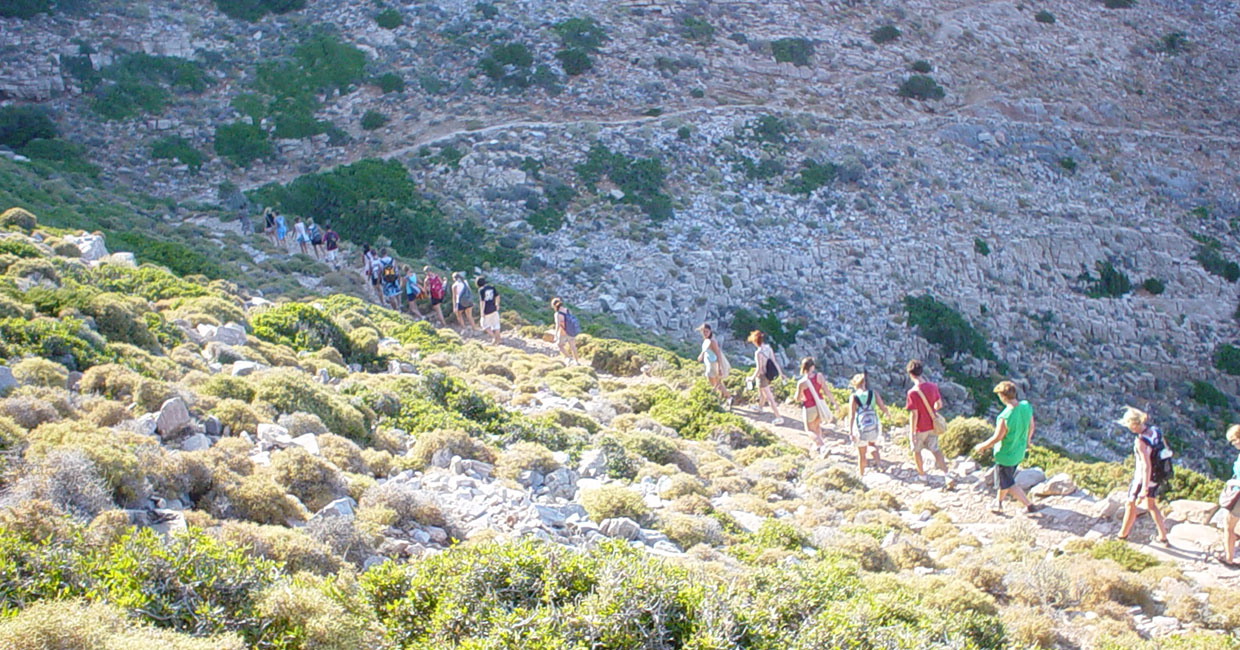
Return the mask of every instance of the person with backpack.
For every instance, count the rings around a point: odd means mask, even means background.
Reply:
[[[919,480],[925,482],[927,477],[923,465],[923,452],[932,453],[936,467],[944,473],[946,489],[951,489],[956,485],[948,470],[946,460],[938,445],[938,437],[946,431],[946,423],[940,412],[942,405],[941,396],[937,385],[924,379],[924,366],[920,360],[910,360],[906,366],[906,371],[914,386],[907,392],[906,407],[910,414],[909,435],[909,442]]]
[[[758,412],[761,416],[763,404],[769,405],[774,416],[773,424],[780,425],[784,422],[771,387],[771,382],[784,376],[771,347],[766,341],[765,333],[754,329],[746,340],[755,346],[754,361],[754,370],[752,374],[752,380],[757,382],[758,388]]]
[[[383,301],[388,306],[395,310],[400,311],[400,275],[394,260],[384,249],[380,249],[377,263]]]
[[[1149,415],[1134,407],[1126,407],[1124,414],[1116,423],[1128,429],[1134,436],[1133,449],[1135,462],[1134,475],[1129,490],[1122,527],[1118,537],[1126,540],[1138,516],[1138,502],[1143,501],[1159,532],[1158,543],[1168,545],[1167,530],[1164,517],[1157,504],[1156,500],[1161,488],[1170,477],[1170,452],[1167,448],[1161,431],[1148,423]]]
[[[323,234],[318,225],[311,220],[307,228],[311,246],[316,259],[322,259],[322,254]]]
[[[875,409],[881,410],[884,416],[889,416],[889,412],[880,395],[875,391],[868,388],[868,375],[864,372],[856,375],[849,382],[853,390],[849,403],[849,416],[850,436],[854,445],[857,449],[859,475],[864,475],[867,465],[867,456],[872,456],[874,467],[879,467],[881,460],[878,444],[881,434],[881,423]]]
[[[1240,454],[1233,463],[1233,475],[1226,483],[1219,497],[1219,506],[1226,512],[1225,519],[1225,543],[1219,561],[1223,564],[1233,569],[1240,568],[1240,564],[1235,559],[1235,552],[1237,541],[1240,536]],[[1240,449],[1240,425],[1233,425],[1226,431],[1226,438],[1236,449]]]
[[[407,264],[402,268],[403,274],[402,280],[403,288],[409,312],[419,319],[423,318],[415,302],[422,297],[422,291],[415,273]]]
[[[443,279],[433,271],[431,267],[428,265],[423,267],[423,276],[425,285],[424,289],[425,293],[429,300],[431,312],[439,323],[441,327],[448,327],[442,312],[442,305],[446,295]]]
[[[580,332],[579,322],[573,314],[569,312],[561,299],[557,297],[550,302],[554,313],[555,341],[557,346],[563,356],[570,357],[575,365],[579,365],[580,363],[577,353],[575,338]]]
[[[728,407],[732,406],[734,398],[727,390],[724,384],[724,380],[728,373],[726,358],[714,337],[712,329],[709,324],[701,324],[697,330],[703,338],[701,350],[697,360],[705,364],[705,376],[713,388],[718,391]]]
[[[277,243],[276,238],[276,221],[274,212],[271,207],[264,208],[264,233],[267,237],[269,241],[273,246]]]
[[[1016,484],[1015,478],[1019,464],[1023,461],[1036,427],[1032,408],[1027,400],[1019,400],[1016,386],[1013,382],[1005,380],[996,385],[992,392],[999,396],[1006,408],[997,416],[995,434],[973,448],[977,454],[994,447],[994,474],[997,491],[996,501],[990,512],[1003,515],[1002,505],[1004,498],[1010,495],[1023,505],[1028,513],[1033,513],[1041,509],[1031,503],[1020,486]]]
[[[452,272],[453,282],[451,286],[452,296],[452,309],[459,327],[465,329],[465,321],[469,322],[469,329],[472,331],[477,329],[472,313],[473,303],[472,293],[469,289],[461,272]]]
[[[490,334],[493,346],[502,344],[501,331],[501,325],[499,313],[500,297],[495,287],[489,284],[485,276],[479,276],[476,280],[481,315],[480,320],[481,330]]]
[[[329,223],[324,224],[325,231],[323,235],[323,242],[325,250],[326,260],[333,270],[338,270],[338,259],[339,235],[334,231]]]
[[[367,244],[364,243],[362,257],[363,273],[366,283],[371,289],[375,293],[376,297],[380,297],[379,288],[379,281],[377,259],[376,251]]]
[[[834,395],[829,388],[824,376],[816,370],[816,365],[813,357],[805,357],[800,364],[801,376],[798,380],[796,390],[801,399],[804,430],[811,435],[815,443],[815,456],[821,456],[825,444],[821,427],[824,422],[833,419],[832,414],[839,405]],[[827,408],[824,397],[831,401],[831,410]]]

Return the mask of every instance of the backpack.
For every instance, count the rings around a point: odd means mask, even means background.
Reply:
[[[768,381],[774,381],[779,375],[779,371],[773,359],[768,356],[763,367],[763,374]]]
[[[399,277],[394,264],[390,264],[383,266],[383,267],[380,273],[380,278],[384,283],[393,284],[398,282]]]
[[[431,298],[435,300],[442,300],[444,297],[444,287],[442,279],[438,275],[432,274],[426,278],[427,287]]]
[[[856,411],[855,420],[856,431],[859,435],[870,436],[876,436],[879,431],[879,419],[873,407],[874,399],[874,392],[869,390],[869,400],[863,405],[854,393],[853,399],[857,400],[858,407]]]
[[[573,337],[577,336],[580,332],[580,326],[578,320],[569,311],[565,310],[563,314],[563,327],[566,334]]]
[[[1150,447],[1151,477],[1151,482],[1162,485],[1173,476],[1173,453],[1167,448],[1162,433],[1155,427],[1148,427],[1147,434],[1139,437]]]

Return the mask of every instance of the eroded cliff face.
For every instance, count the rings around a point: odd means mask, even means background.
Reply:
[[[995,359],[955,358],[958,371],[979,378],[1002,371],[1016,377],[1045,405],[1049,435],[1080,450],[1113,454],[1107,423],[1122,403],[1147,404],[1188,439],[1216,441],[1224,413],[1208,411],[1188,399],[1187,380],[1201,380],[1233,393],[1237,382],[1211,367],[1216,348],[1235,337],[1236,286],[1194,259],[1213,239],[1224,262],[1235,257],[1237,80],[1235,2],[1142,2],[1128,9],[1108,9],[1098,2],[1052,2],[1036,8],[1008,3],[560,2],[435,3],[396,7],[403,24],[388,30],[377,25],[372,4],[323,2],[253,23],[227,18],[210,3],[99,3],[88,11],[0,21],[5,49],[0,98],[48,105],[66,138],[84,144],[108,181],[179,200],[214,200],[221,181],[251,188],[374,156],[400,160],[449,215],[475,220],[525,257],[526,264],[494,274],[539,298],[558,292],[579,305],[686,342],[699,322],[731,323],[736,307],[763,314],[762,302],[774,297],[773,315],[804,327],[783,357],[817,356],[840,379],[865,366],[895,390],[908,357],[949,361],[911,329],[902,299],[926,293],[953,307],[984,334]],[[365,76],[312,96],[313,119],[330,124],[305,137],[282,137],[281,114],[246,111],[243,96],[263,93],[261,67],[324,31],[363,54]],[[107,121],[91,108],[101,92],[85,80],[128,52],[184,58],[198,62],[212,82],[202,91],[176,93],[159,113]],[[274,144],[274,156],[239,168],[212,150],[219,125],[239,121],[261,125]],[[599,145],[629,161],[658,160],[662,174],[645,186],[582,171]],[[152,140],[176,134],[209,154],[201,172],[149,156]],[[556,25],[589,16],[606,36],[594,45],[573,44]],[[942,99],[910,99],[896,91],[920,69],[944,90]],[[534,228],[530,216],[554,202],[560,187],[571,188],[559,228]],[[1120,297],[1090,297],[1107,263],[1134,286]],[[513,43],[526,48],[490,76],[479,63]],[[637,191],[670,198],[670,218],[655,220]],[[569,76],[563,50],[586,50],[592,68]],[[384,92],[375,79],[390,72],[404,80],[404,90]],[[371,131],[360,127],[367,110],[384,114],[389,122]],[[881,44],[873,29],[895,26],[900,35]],[[1163,283],[1157,295],[1136,288],[1148,278]],[[734,356],[746,349],[729,336]]]

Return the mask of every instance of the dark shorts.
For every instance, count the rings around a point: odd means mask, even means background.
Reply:
[[[1018,466],[1006,466],[996,464],[994,476],[996,488],[1000,490],[1006,490],[1012,488],[1015,484],[1015,479]]]
[[[1130,501],[1135,501],[1140,499],[1157,497],[1160,485],[1157,483],[1150,483],[1148,489],[1143,489],[1143,481],[1139,478],[1134,478],[1129,487],[1128,496]]]
[[[436,307],[440,305],[444,302],[444,298],[435,298],[431,297],[430,300],[430,307]]]

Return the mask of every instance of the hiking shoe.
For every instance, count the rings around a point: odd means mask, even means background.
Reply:
[[[944,489],[949,490],[954,490],[958,483],[953,478],[949,476],[950,477],[945,477]]]
[[[785,422],[784,418],[780,417],[776,417],[773,421],[773,424],[777,425],[781,425]]]
[[[1032,504],[1026,507],[1026,513],[1032,514],[1037,512],[1043,509],[1043,506],[1039,505]]]

